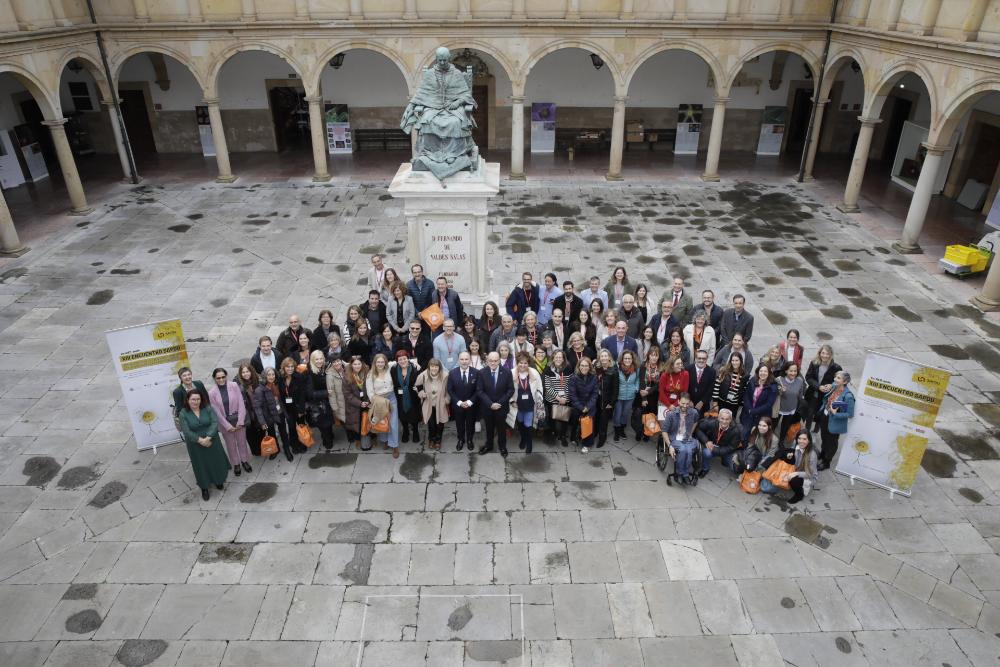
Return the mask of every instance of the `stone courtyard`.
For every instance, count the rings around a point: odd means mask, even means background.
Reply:
[[[127,190],[20,260],[0,267],[0,504],[0,665],[528,665],[895,666],[996,664],[1000,653],[1000,352],[998,319],[967,306],[959,288],[896,253],[859,223],[839,213],[810,188],[776,181],[706,183],[690,177],[665,184],[506,183],[490,210],[492,292],[504,294],[525,269],[582,282],[621,263],[658,298],[678,272],[695,292],[711,286],[722,305],[740,291],[757,320],[750,347],[758,357],[791,326],[800,329],[808,357],[828,341],[843,367],[860,379],[866,348],[909,358],[955,372],[911,499],[824,471],[815,491],[798,506],[743,492],[718,466],[695,488],[666,487],[649,444],[622,443],[583,455],[542,443],[531,456],[456,454],[450,426],[440,453],[403,444],[403,456],[347,450],[341,431],[333,453],[311,452],[293,461],[254,459],[254,468],[203,503],[182,444],[137,453],[103,332],[112,328],[180,317],[197,379],[250,355],[260,334],[277,335],[292,312],[312,327],[320,308],[331,308],[342,322],[348,304],[361,302],[370,253],[385,252],[387,265],[406,271],[402,209],[381,184],[146,185]]]

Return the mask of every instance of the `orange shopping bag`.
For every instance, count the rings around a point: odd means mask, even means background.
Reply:
[[[314,446],[314,440],[311,427],[306,424],[297,424],[296,429],[297,435],[300,443],[308,448]]]
[[[261,441],[260,451],[262,456],[270,456],[278,453],[278,447],[276,439],[272,436],[265,436]]]
[[[388,417],[386,417],[381,420],[372,424],[371,427],[370,432],[375,433],[389,433],[391,429]]]
[[[593,434],[593,419],[589,416],[581,416],[579,421],[580,425],[580,433],[581,439],[585,439],[589,437]]]
[[[643,426],[643,433],[647,436],[653,436],[661,432],[661,428],[659,422],[655,413],[647,413],[642,416]]]
[[[443,313],[438,304],[434,303],[420,312],[420,316],[428,325],[433,331],[435,331],[442,326],[445,318]]]
[[[368,417],[368,411],[366,410],[361,413],[361,437],[367,436],[371,430],[371,423]]]
[[[760,472],[752,471],[745,471],[740,477],[740,486],[743,491],[749,494],[755,494],[759,492],[760,488],[760,482],[762,475]]]
[[[796,472],[795,467],[791,464],[782,460],[775,460],[763,475],[764,479],[767,479],[770,483],[776,487],[784,489],[790,489],[790,484],[782,479],[784,475],[791,474]]]

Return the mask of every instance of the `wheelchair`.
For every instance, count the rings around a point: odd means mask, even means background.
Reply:
[[[691,458],[689,480],[682,477],[677,470],[677,463],[675,459],[671,459],[668,446],[661,434],[658,434],[655,455],[656,467],[663,472],[671,461],[673,465],[672,472],[667,474],[666,479],[667,486],[673,486],[675,481],[680,485],[697,486],[699,479],[698,474],[702,468],[703,460],[702,446],[695,440],[696,446]]]

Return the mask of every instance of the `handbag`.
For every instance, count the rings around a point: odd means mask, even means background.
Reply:
[[[568,405],[553,404],[551,416],[554,421],[567,422],[570,420],[571,410]]]
[[[643,424],[643,433],[647,436],[653,436],[661,432],[661,428],[657,419],[657,415],[653,413],[645,413],[642,418]]]
[[[782,479],[784,475],[796,472],[794,465],[782,460],[776,460],[768,467],[767,471],[763,473],[763,478],[768,480],[774,486],[786,490],[790,489],[790,484],[786,481]]]
[[[371,423],[368,417],[368,411],[366,410],[361,412],[361,437],[367,436],[370,432],[371,428]]]
[[[386,417],[381,420],[372,424],[370,428],[370,432],[375,433],[389,433],[391,429],[390,428],[389,418]]]
[[[760,482],[762,475],[762,473],[754,471],[746,471],[740,476],[739,480],[741,489],[746,493],[751,494],[757,494],[760,490]]]
[[[589,416],[581,416],[580,421],[580,433],[581,439],[585,439],[593,435],[593,417]]]
[[[278,447],[276,439],[272,436],[265,436],[261,441],[260,447],[261,455],[264,456],[270,456],[278,453]]]
[[[440,307],[437,303],[434,303],[429,306],[420,312],[420,318],[434,331],[441,327],[444,321],[444,314]]]
[[[307,448],[312,447],[315,443],[313,436],[311,427],[305,424],[300,423],[296,425],[296,432],[300,443]]]
[[[785,438],[786,442],[794,442],[798,434],[802,428],[802,423],[803,422],[799,421],[789,427]]]

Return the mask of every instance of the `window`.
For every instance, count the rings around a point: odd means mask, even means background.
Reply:
[[[68,86],[74,107],[78,111],[94,111],[89,90],[86,82],[80,82],[69,82]]]

